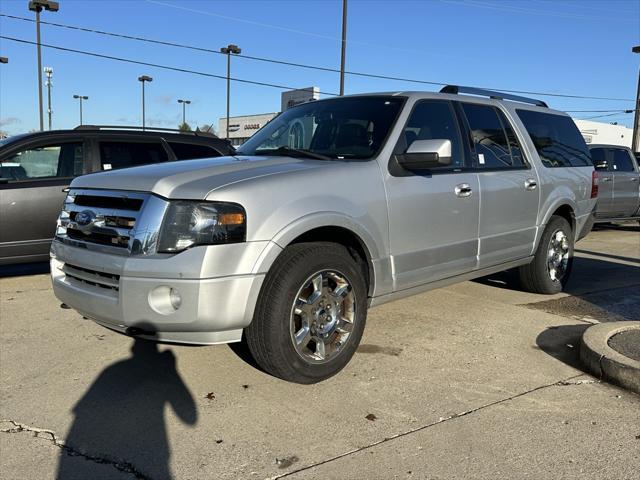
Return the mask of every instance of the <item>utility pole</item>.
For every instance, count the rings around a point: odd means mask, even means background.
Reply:
[[[143,75],[137,78],[142,84],[142,125],[143,131],[144,131],[146,127],[145,118],[145,82],[152,82],[153,78],[149,76]]]
[[[229,131],[230,109],[230,84],[231,54],[240,54],[241,50],[238,46],[233,44],[229,44],[228,46],[220,49],[220,52],[227,55],[227,96],[226,119],[226,139],[229,140]]]
[[[28,4],[29,11],[34,11],[36,15],[36,25],[37,59],[38,81],[39,116],[40,131],[44,131],[43,99],[42,90],[42,71],[41,50],[40,13],[43,9],[48,11],[55,12],[59,11],[59,6],[58,2],[47,0],[31,0]]]
[[[83,100],[87,100],[90,98],[87,96],[77,95],[73,95],[74,100],[75,99],[79,99],[79,103],[80,121],[80,125],[83,125]]]
[[[640,70],[639,68],[638,77],[638,82],[636,100],[635,107],[634,122],[632,144],[632,151],[636,153],[640,152]],[[640,54],[640,45],[639,45],[632,48],[632,52]]]
[[[48,96],[48,129],[51,130],[52,128],[52,116],[51,91],[52,83],[53,69],[50,67],[45,67],[44,72],[47,78],[46,84],[47,88]]]
[[[347,18],[347,0],[343,0],[342,28],[341,54],[340,80],[340,91],[339,89],[340,96],[344,95],[344,82],[345,68],[346,46]]]
[[[182,104],[182,124],[185,124],[186,122],[185,118],[186,118],[185,112],[186,106],[187,105],[191,103],[191,101],[190,100],[178,99],[178,103],[181,104]]]

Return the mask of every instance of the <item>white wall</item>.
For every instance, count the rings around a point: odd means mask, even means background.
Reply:
[[[584,138],[587,144],[610,144],[631,147],[633,130],[624,126],[586,120],[573,119]]]

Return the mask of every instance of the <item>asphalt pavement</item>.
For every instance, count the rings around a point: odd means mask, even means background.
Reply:
[[[505,273],[444,288],[371,309],[361,349],[344,371],[324,383],[308,386],[286,383],[253,368],[241,348],[168,346],[137,342],[84,320],[75,311],[61,309],[51,290],[47,274],[23,272],[0,278],[0,477],[4,479],[164,479],[301,478],[326,479],[438,479],[442,478],[637,479],[640,468],[640,396],[586,375],[578,360],[580,334],[593,323],[640,319],[640,229],[625,226],[599,229],[577,244],[574,271],[567,292],[549,297],[519,291],[513,274]]]

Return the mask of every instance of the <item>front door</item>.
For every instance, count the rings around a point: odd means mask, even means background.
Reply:
[[[638,210],[640,198],[640,174],[630,151],[622,148],[616,148],[611,151],[612,159],[613,193],[614,211],[614,216],[624,217],[631,216]]]
[[[479,200],[479,187],[477,174],[463,172],[466,156],[452,102],[436,100],[425,100],[416,103],[396,146],[395,154],[403,154],[414,140],[449,139],[452,145],[452,167],[441,167],[422,172],[410,172],[403,170],[391,159],[387,184],[390,232],[390,246],[394,279],[394,291],[402,290],[422,284],[471,271],[477,268]]]
[[[15,151],[8,152],[0,160],[0,261],[8,261],[9,257],[21,257],[27,261],[32,257],[47,255],[51,241],[55,233],[56,221],[65,197],[63,190],[74,176],[82,173],[84,167],[83,142],[53,143],[49,142],[26,146]]]

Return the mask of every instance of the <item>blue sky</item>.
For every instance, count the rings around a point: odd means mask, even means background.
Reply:
[[[528,1],[453,0],[393,1],[349,0],[347,70],[477,86],[621,98],[628,101],[584,100],[542,97],[556,108],[566,110],[633,109],[640,57],[631,53],[631,46],[640,44],[640,2],[636,0]],[[215,49],[232,42],[240,46],[245,54],[336,68],[340,66],[341,0],[292,1],[60,0],[60,12],[42,14],[43,20]],[[177,126],[182,116],[177,98],[189,98],[193,103],[187,107],[187,121],[194,125],[214,123],[225,113],[226,81],[43,48],[43,66],[54,67],[53,128],[69,128],[78,124],[78,105],[72,94],[89,95],[84,111],[85,123],[141,124],[139,75],[146,74],[155,79],[147,88],[147,122],[157,126]],[[223,75],[227,72],[224,56],[120,39],[42,25],[43,43]],[[0,55],[9,57],[9,64],[0,65],[0,130],[18,134],[38,127],[36,47],[0,39]],[[275,65],[234,57],[231,74],[236,77],[297,87],[318,86],[321,91],[338,92],[339,74]],[[280,89],[232,83],[232,115],[279,111]],[[346,93],[398,90],[433,90],[439,87],[347,75]],[[0,34],[35,41],[35,24],[0,16]],[[0,13],[34,18],[25,0],[1,0]],[[631,126],[633,114],[601,118]],[[574,117],[585,118],[598,113],[574,113]]]

